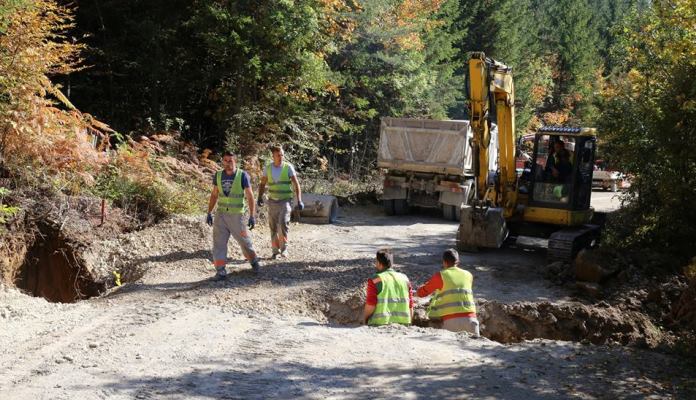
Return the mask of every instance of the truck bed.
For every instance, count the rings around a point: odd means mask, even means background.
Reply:
[[[381,118],[380,141],[378,155],[378,167],[425,173],[433,173],[465,176],[472,174],[472,163],[469,142],[471,131],[468,121],[454,120],[442,120]]]

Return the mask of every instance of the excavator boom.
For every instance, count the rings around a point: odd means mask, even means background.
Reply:
[[[475,162],[476,188],[474,201],[470,204],[462,207],[460,227],[457,236],[458,247],[464,251],[482,247],[500,248],[508,233],[505,220],[514,214],[517,200],[515,158],[514,88],[511,68],[501,63],[486,57],[482,52],[471,53],[469,60],[469,112],[473,133],[472,146]],[[493,107],[495,108],[495,120],[498,126],[498,156],[499,174],[495,176],[496,171],[489,171],[489,165],[491,137],[490,114]]]

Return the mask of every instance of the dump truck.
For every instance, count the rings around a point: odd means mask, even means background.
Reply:
[[[414,208],[441,209],[444,218],[459,222],[461,206],[468,204],[474,193],[474,163],[470,143],[473,136],[469,121],[463,120],[441,120],[394,118],[381,118],[380,138],[378,153],[378,167],[384,170],[384,178],[382,199],[385,213],[389,215],[404,215]],[[495,152],[497,148],[497,129],[492,129],[492,140],[491,151]],[[488,171],[497,171],[497,157],[491,156]]]

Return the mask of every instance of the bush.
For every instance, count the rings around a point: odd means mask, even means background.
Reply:
[[[201,182],[168,172],[165,168],[160,168],[157,159],[148,152],[135,150],[126,145],[122,145],[114,154],[111,163],[98,175],[93,194],[109,200],[115,205],[122,208],[128,213],[135,215],[144,223],[151,223],[174,213],[192,213],[201,212],[206,203],[207,187]]]
[[[7,196],[11,191],[3,187],[0,187],[0,233],[4,229],[1,225],[7,223],[7,218],[11,217],[18,213],[20,209],[17,207],[6,205],[3,201],[5,196]]]

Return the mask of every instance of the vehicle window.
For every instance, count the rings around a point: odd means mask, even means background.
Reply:
[[[534,193],[534,198],[539,201],[547,202],[568,203],[573,172],[573,156],[575,148],[575,139],[572,137],[566,137],[558,135],[543,135],[539,140],[536,155],[536,171]]]

